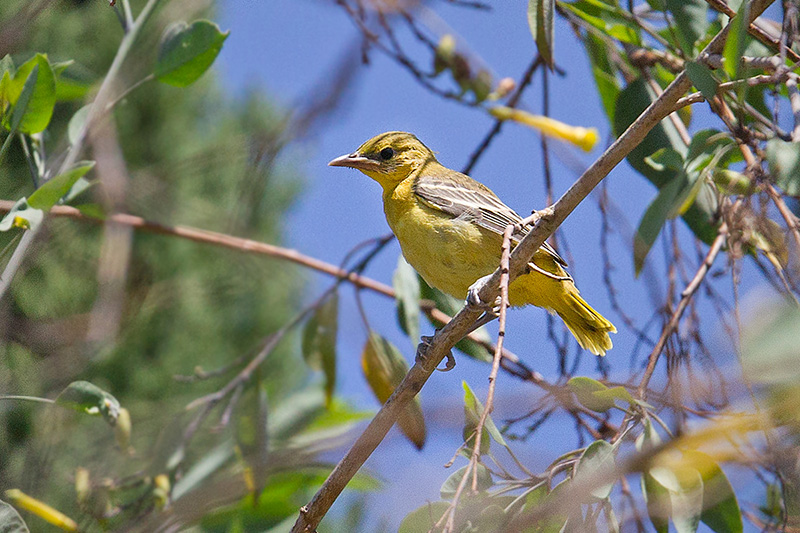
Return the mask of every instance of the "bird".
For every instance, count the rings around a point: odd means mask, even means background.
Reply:
[[[509,224],[519,225],[524,219],[501,201],[490,189],[467,175],[448,168],[439,163],[434,153],[412,133],[392,130],[365,141],[356,151],[333,159],[328,166],[356,168],[381,185],[386,220],[397,239],[406,260],[430,286],[458,298],[463,298],[478,279],[494,272],[499,267],[504,231]],[[582,348],[602,357],[613,346],[609,333],[616,333],[616,327],[593,308],[581,297],[573,279],[565,269],[568,265],[548,243],[544,243],[535,253],[526,270],[508,286],[509,304],[513,307],[532,305],[543,308],[560,317]],[[512,246],[523,238],[532,226],[518,226],[512,237]]]

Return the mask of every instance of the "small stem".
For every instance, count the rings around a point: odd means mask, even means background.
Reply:
[[[0,401],[5,400],[15,400],[35,402],[40,403],[51,404],[55,404],[55,400],[44,398],[28,396],[20,395],[0,395]]]

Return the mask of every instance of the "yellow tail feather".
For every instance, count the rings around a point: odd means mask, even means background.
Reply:
[[[577,340],[581,347],[599,356],[604,356],[613,346],[609,333],[617,333],[615,326],[591,307],[579,294],[574,286],[564,291],[564,298],[557,301],[554,310],[562,319],[567,327]]]

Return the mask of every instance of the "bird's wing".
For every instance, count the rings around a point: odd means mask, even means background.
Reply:
[[[444,212],[454,217],[468,220],[479,226],[501,235],[509,224],[517,224],[523,219],[504,203],[489,189],[466,175],[452,171],[445,177],[420,174],[415,181],[414,192],[427,206]],[[551,255],[557,262],[566,267],[568,265],[546,241],[540,248]],[[528,233],[529,228],[525,226],[511,237],[517,242]]]

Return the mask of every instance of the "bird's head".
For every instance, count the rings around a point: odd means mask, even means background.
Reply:
[[[434,153],[412,134],[404,132],[387,132],[372,138],[361,145],[355,152],[341,156],[329,162],[329,166],[338,166],[358,169],[382,185],[385,189],[393,187],[430,161],[436,161]]]

